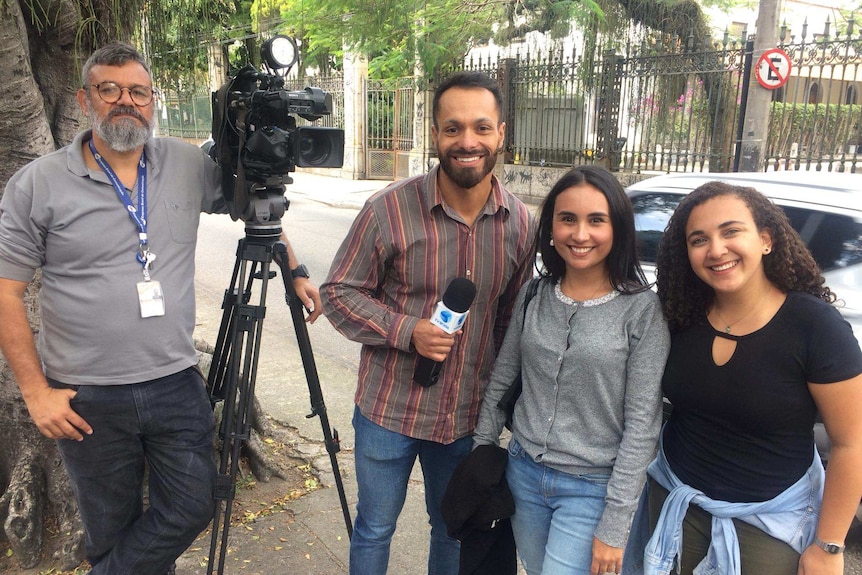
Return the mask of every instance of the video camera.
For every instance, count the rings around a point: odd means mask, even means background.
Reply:
[[[233,220],[242,219],[246,224],[247,235],[277,238],[281,232],[280,219],[288,207],[284,196],[284,186],[293,182],[288,174],[298,167],[341,167],[343,163],[344,131],[336,128],[297,125],[296,116],[312,121],[333,113],[332,96],[319,88],[307,87],[302,91],[284,90],[284,76],[296,61],[296,44],[286,36],[276,35],[261,46],[261,56],[268,69],[273,73],[262,72],[248,64],[212,95],[212,132],[214,143],[210,153],[222,169],[224,194]]]

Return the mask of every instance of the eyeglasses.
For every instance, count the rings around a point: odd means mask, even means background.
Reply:
[[[137,85],[129,87],[121,87],[113,82],[104,82],[97,84],[91,84],[90,86],[96,88],[100,98],[106,103],[113,104],[121,100],[123,90],[128,91],[133,103],[139,106],[145,106],[151,103],[153,99],[158,93],[156,89],[141,85]]]

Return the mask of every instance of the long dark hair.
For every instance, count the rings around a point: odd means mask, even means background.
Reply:
[[[656,261],[658,294],[671,331],[675,332],[700,322],[706,316],[715,296],[714,291],[694,273],[689,260],[685,235],[687,223],[693,209],[711,199],[725,195],[735,195],[744,202],[751,213],[758,231],[768,230],[772,240],[771,252],[763,257],[763,267],[768,280],[784,292],[799,291],[811,294],[829,303],[835,302],[836,297],[827,286],[818,266],[802,239],[792,226],[784,211],[756,189],[716,181],[706,183],[693,191],[682,200],[671,217],[659,243]]]
[[[634,293],[647,288],[648,283],[637,257],[633,208],[629,199],[618,180],[604,167],[592,165],[584,165],[572,169],[562,176],[553,186],[542,204],[537,231],[537,250],[541,255],[546,271],[542,272],[544,276],[549,276],[555,281],[564,276],[566,269],[565,261],[550,244],[552,236],[555,203],[558,196],[569,188],[585,184],[591,184],[604,195],[609,205],[610,219],[613,231],[613,244],[606,261],[610,283],[623,293]]]

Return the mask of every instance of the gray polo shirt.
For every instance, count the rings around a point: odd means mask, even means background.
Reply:
[[[201,212],[221,211],[220,168],[197,147],[171,138],[152,138],[145,146],[148,168],[148,232],[151,251],[157,255],[151,276],[160,282],[165,296],[165,316],[141,318],[136,284],[143,280],[141,264],[137,261],[138,231],[106,176],[98,169],[90,170],[83,161],[82,144],[92,137],[90,131],[80,133],[71,145],[31,162],[10,178],[0,204],[0,277],[29,282],[37,269],[42,268],[41,312],[42,324],[38,342],[46,376],[71,385],[117,385],[147,381],[175,373],[197,363],[192,337],[195,321],[194,278],[197,231]],[[133,203],[138,204],[137,188],[129,192]]]

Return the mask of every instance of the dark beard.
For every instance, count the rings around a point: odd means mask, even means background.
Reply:
[[[477,155],[474,153],[466,153],[462,150],[455,150],[451,151],[447,154],[440,154],[438,149],[438,156],[440,160],[441,168],[452,181],[458,186],[465,189],[469,189],[474,187],[482,181],[486,176],[492,172],[496,164],[496,155],[491,153],[487,150],[483,150],[486,154],[478,167],[472,168],[458,168],[454,167],[451,156],[466,156]]]
[[[151,135],[151,127],[136,109],[128,107],[119,107],[114,109],[103,118],[98,118],[91,105],[90,119],[93,131],[113,150],[119,152],[127,152],[137,149],[148,141]],[[124,118],[115,123],[110,120],[120,114],[130,114],[139,120],[143,125],[130,118]]]

